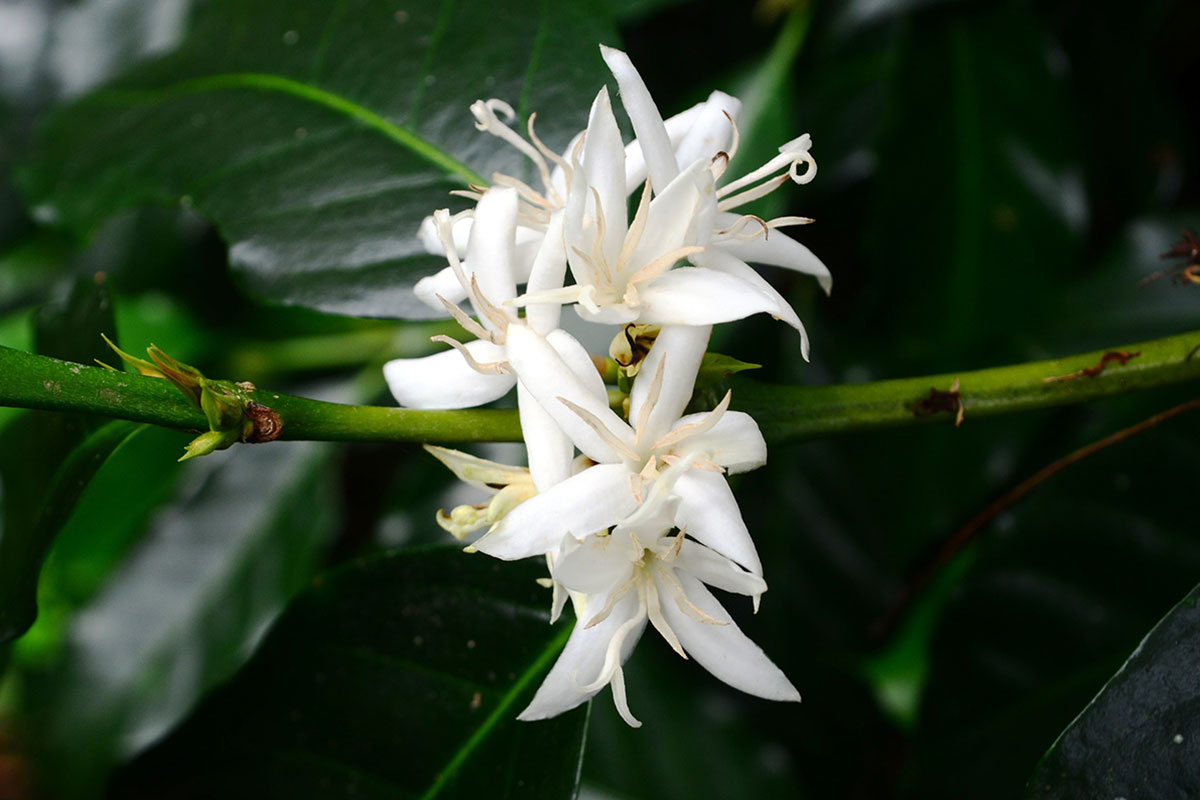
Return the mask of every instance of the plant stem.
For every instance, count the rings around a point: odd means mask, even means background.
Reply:
[[[979,417],[1063,405],[1200,378],[1200,357],[1190,357],[1200,341],[1199,331],[1117,348],[999,368],[869,383],[808,387],[777,387],[734,375],[724,383],[733,390],[733,406],[754,416],[768,441],[775,443],[801,440],[829,434],[931,422],[952,423],[961,407],[967,424]],[[189,430],[206,430],[205,416],[165,380],[80,365],[0,347],[0,405],[90,413]],[[520,441],[520,429],[515,410],[430,411],[334,404],[256,389],[248,397],[276,411],[283,425],[281,438],[297,440],[444,442]],[[1111,357],[1098,369],[1107,352],[1130,356],[1123,364]],[[949,392],[957,379],[958,393]]]
[[[734,375],[724,384],[733,390],[733,407],[753,415],[769,443],[797,441],[830,434],[925,423],[954,424],[960,401],[965,425],[981,417],[1079,403],[1106,396],[1139,391],[1200,378],[1200,330],[1184,334],[1102,350],[1010,366],[876,382],[809,387],[771,386]],[[1111,355],[1100,370],[1095,369],[1108,353],[1132,356],[1123,364]],[[956,397],[949,393],[956,380],[959,388]],[[1094,375],[1084,374],[1084,370],[1095,370]]]

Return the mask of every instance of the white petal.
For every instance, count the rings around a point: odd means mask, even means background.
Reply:
[[[599,420],[611,435],[628,447],[632,447],[633,433],[629,426],[609,408],[607,394],[602,385],[582,378],[564,359],[547,340],[523,325],[511,325],[507,334],[506,348],[509,362],[525,386],[580,450],[594,461],[605,463],[620,461],[620,456],[613,447],[562,401],[560,397],[583,409]]]
[[[414,285],[414,293],[422,302],[441,313],[445,315],[445,308],[437,298],[438,294],[452,303],[459,303],[467,298],[467,293],[451,267],[447,266],[433,275],[421,279]]]
[[[678,569],[683,570],[707,584],[726,591],[753,597],[758,597],[767,590],[767,585],[762,578],[744,570],[728,558],[701,544],[685,539],[675,563]]]
[[[594,233],[592,226],[585,226],[585,219],[590,195],[584,170],[577,166],[572,173],[564,211],[563,236],[570,270],[576,284],[583,286],[596,284],[598,275],[584,255],[591,255]]]
[[[638,293],[640,307],[639,322],[664,325],[709,325],[741,319],[757,313],[776,313],[775,304],[754,286],[729,274],[711,269],[692,267],[674,268],[640,287]]]
[[[501,519],[491,531],[473,544],[477,550],[504,560],[513,560],[556,551],[566,535],[582,538],[610,527],[632,512],[638,506],[631,489],[628,472],[623,465],[603,464],[588,468],[523,502]]]
[[[774,287],[743,261],[723,249],[711,248],[704,252],[695,254],[692,259],[697,266],[717,270],[731,275],[757,288],[773,305],[774,309],[772,315],[796,329],[801,337],[801,353],[806,362],[809,358],[810,348],[809,340],[805,327],[792,307]]]
[[[514,275],[516,228],[519,198],[517,191],[511,188],[491,188],[486,191],[476,205],[475,216],[463,268],[469,277],[473,275],[486,299],[497,305],[516,296],[516,285]]]
[[[566,264],[566,255],[563,234],[564,212],[559,210],[553,213],[530,269],[526,292],[531,293],[561,288],[564,284]],[[544,335],[559,327],[561,315],[561,305],[557,303],[533,304],[526,306],[526,322],[537,332]]]
[[[518,406],[523,439],[526,447],[530,474],[538,491],[544,491],[571,476],[574,451],[573,445],[556,423],[522,384],[517,382]]]
[[[752,695],[771,700],[799,702],[800,695],[776,665],[740,630],[717,600],[698,579],[681,570],[675,570],[675,574],[691,604],[706,616],[728,624],[716,625],[698,620],[681,610],[660,576],[654,576],[660,592],[662,613],[688,654],[716,677],[733,687]]]
[[[424,218],[419,227],[417,237],[429,253],[442,256],[446,256],[446,251],[437,232],[437,227],[432,215]],[[456,250],[460,253],[464,252],[468,245],[473,221],[471,215],[462,215],[453,220],[451,230]]]
[[[696,230],[694,223],[697,212],[706,194],[711,195],[713,188],[711,171],[703,164],[698,162],[683,172],[651,200],[645,229],[631,256],[627,271],[634,271],[672,250],[697,242],[688,236]]]
[[[679,167],[683,169],[699,159],[709,164],[718,152],[728,150],[732,139],[733,125],[729,119],[737,120],[743,106],[737,98],[720,91],[714,91],[709,97],[691,128],[676,149],[676,160]]]
[[[832,277],[827,267],[805,246],[778,229],[772,229],[767,237],[757,236],[750,239],[729,239],[713,245],[729,252],[745,262],[779,266],[816,277],[820,286],[828,294],[832,287]],[[740,216],[727,212],[717,214],[715,226],[722,229],[732,225]]]
[[[454,473],[456,477],[472,486],[494,495],[499,490],[498,486],[504,486],[524,480],[528,477],[527,471],[520,467],[502,464],[485,459],[461,451],[426,444],[423,448]]]
[[[649,414],[646,427],[638,430],[639,440],[649,443],[657,441],[680,417],[691,398],[697,373],[711,334],[711,326],[664,326],[643,362],[630,392],[630,420],[637,424],[641,417],[642,409],[659,368],[664,371],[657,400]]]
[[[737,503],[723,474],[693,469],[688,471],[676,481],[673,492],[680,498],[675,515],[675,525],[691,537],[744,567],[756,576],[762,576],[762,565]]]
[[[603,596],[590,596],[588,603],[563,651],[528,706],[517,717],[521,720],[537,720],[556,716],[581,704],[599,692],[603,686],[584,693],[578,686],[592,682],[598,675],[604,662],[608,646],[621,626],[634,620],[640,615],[635,591],[619,601],[605,620],[590,628],[585,628],[587,615],[597,613],[608,599]],[[640,637],[645,623],[643,614],[641,625],[628,633],[622,647],[621,662],[625,661]]]
[[[601,45],[601,54],[618,84],[623,105],[632,123],[647,163],[652,185],[656,190],[664,189],[679,172],[663,119],[641,77],[626,54],[621,51]]]
[[[606,535],[602,536],[589,536],[580,541],[567,537],[554,561],[553,577],[570,591],[588,594],[608,594],[625,586],[633,576],[635,561],[642,556],[643,548],[633,548],[631,538],[627,535]]]
[[[624,149],[619,129],[611,107],[608,91],[604,86],[596,97],[590,112],[582,159],[590,195],[593,188],[600,199],[600,207],[605,223],[603,250],[609,265],[615,265],[627,230],[627,210],[625,186]]]
[[[647,169],[640,142],[635,139],[625,148],[626,193],[630,194],[641,189],[647,177]],[[705,103],[699,103],[665,120],[665,126],[672,148],[676,148],[690,129],[705,107]]]
[[[483,374],[472,369],[462,355],[455,350],[449,350],[426,357],[391,360],[383,366],[384,376],[393,395],[402,406],[421,409],[457,409],[474,407],[497,399],[507,393],[515,383],[515,377],[507,374]],[[477,340],[465,344],[466,348],[477,362],[490,363],[505,360],[505,349],[485,341]]]
[[[737,474],[755,469],[766,463],[767,447],[758,425],[750,415],[737,411],[727,411],[710,431],[688,438],[677,449],[703,452],[713,461],[726,469],[729,474]],[[698,413],[682,417],[673,429],[702,421],[706,414]]]

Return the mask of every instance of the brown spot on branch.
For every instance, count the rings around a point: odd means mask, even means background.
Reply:
[[[1141,355],[1140,351],[1131,352],[1123,351],[1108,351],[1101,358],[1097,364],[1066,375],[1049,377],[1042,379],[1046,383],[1072,381],[1082,377],[1094,378],[1100,375],[1109,363],[1115,361],[1123,365],[1132,359]]]
[[[959,379],[955,378],[949,389],[945,391],[930,387],[928,396],[920,400],[913,408],[913,415],[920,418],[940,413],[955,413],[955,427],[960,426],[964,418],[965,408],[959,389],[960,385]]]
[[[278,413],[269,407],[252,401],[247,401],[244,407],[245,413],[250,419],[253,425],[253,432],[244,440],[251,443],[261,443],[273,441],[279,437],[283,429],[283,423]]]

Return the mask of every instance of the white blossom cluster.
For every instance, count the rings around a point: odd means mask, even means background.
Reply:
[[[789,142],[764,166],[732,181],[724,173],[738,145],[739,100],[722,92],[664,121],[627,55],[602,46],[637,139],[624,144],[606,88],[595,97],[586,126],[560,155],[538,140],[531,115],[526,138],[508,127],[515,115],[508,105],[496,99],[471,105],[478,127],[517,147],[536,167],[541,189],[498,173],[491,187],[464,192],[476,205],[457,215],[441,209],[422,224],[421,235],[430,251],[445,255],[449,266],[416,284],[421,300],[452,315],[475,340],[464,343],[438,336],[453,348],[425,358],[393,360],[384,373],[399,404],[414,408],[466,408],[496,400],[515,387],[529,468],[506,466],[443,448],[427,448],[463,480],[493,495],[489,502],[439,514],[439,522],[459,538],[487,527],[469,549],[507,560],[542,556],[549,564],[553,621],[571,598],[577,622],[568,644],[520,719],[545,719],[575,707],[609,685],[622,718],[637,727],[626,698],[622,667],[649,621],[680,656],[693,658],[721,680],[753,696],[795,702],[800,696],[781,671],[742,633],[708,587],[749,595],[756,607],[765,588],[760,560],[725,476],[764,465],[767,447],[753,418],[729,408],[729,394],[710,412],[685,414],[713,325],[765,312],[795,327],[809,351],[804,329],[793,309],[747,262],[775,265],[814,275],[827,292],[832,278],[822,263],[804,246],[775,229],[810,221],[796,216],[767,220],[735,210],[789,181],[806,184],[816,174],[807,134]],[[572,305],[581,319],[615,326],[614,356],[632,382],[623,414],[615,411],[593,357],[560,324],[563,305]]]

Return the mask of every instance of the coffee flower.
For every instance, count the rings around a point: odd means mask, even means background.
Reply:
[[[744,692],[770,700],[799,701],[801,697],[777,666],[741,631],[705,584],[743,595],[759,596],[767,587],[760,577],[744,570],[723,555],[680,534],[654,536],[644,541],[627,529],[617,528],[613,532],[589,536],[581,541],[566,540],[552,567],[553,578],[570,592],[578,622],[562,654],[519,719],[533,720],[556,716],[582,703],[610,684],[619,714],[633,728],[641,725],[629,709],[622,668],[649,621],[681,658],[691,657],[724,682]]]
[[[609,408],[603,388],[582,382],[547,341],[528,329],[512,329],[509,339],[509,360],[529,393],[543,407],[580,451],[595,463],[519,505],[473,545],[480,551],[507,560],[543,555],[557,550],[567,535],[580,539],[618,524],[647,539],[673,526],[686,530],[691,537],[735,561],[755,575],[761,575],[761,563],[724,474],[750,470],[766,462],[766,447],[757,426],[747,414],[728,410],[729,395],[711,412],[680,416],[690,398],[709,332],[707,328],[663,328],[643,365],[630,396],[630,426]]]

